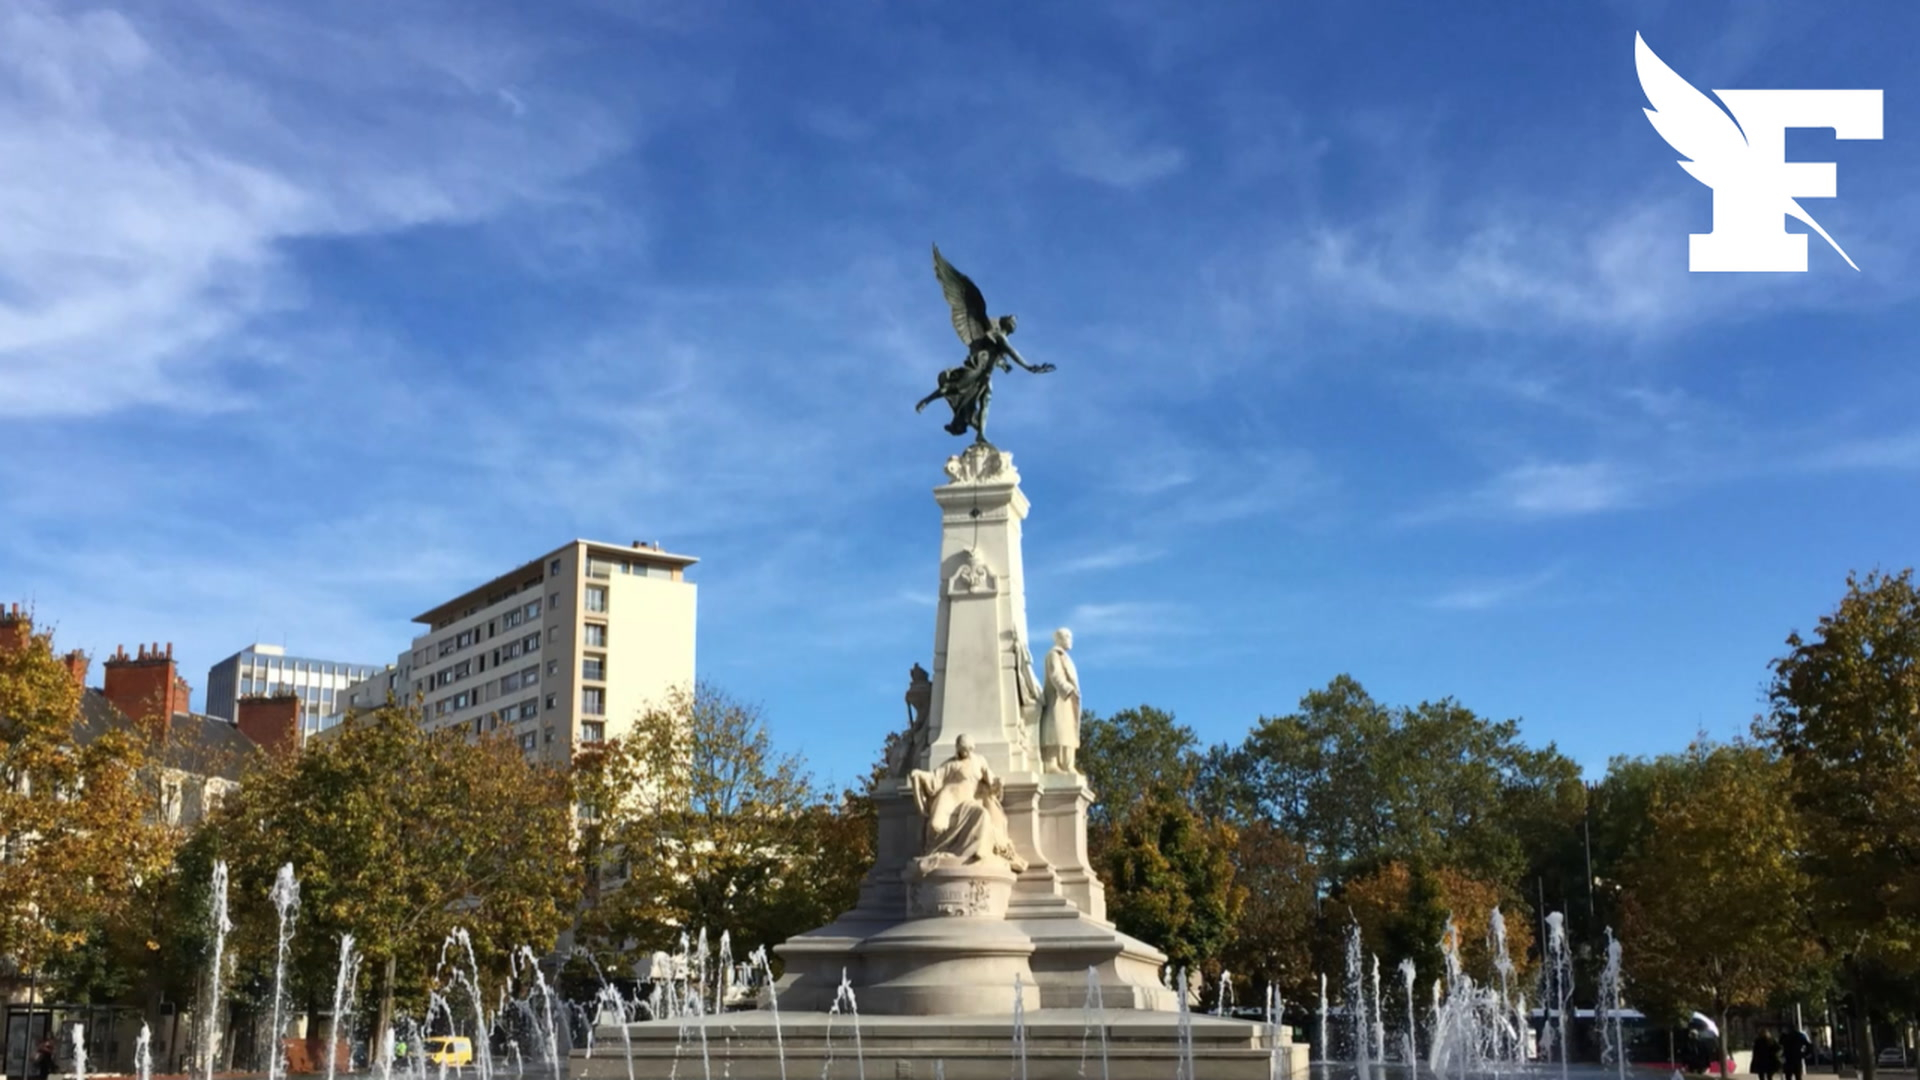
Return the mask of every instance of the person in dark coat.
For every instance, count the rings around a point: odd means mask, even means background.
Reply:
[[[1807,1061],[1812,1052],[1812,1043],[1808,1036],[1802,1031],[1796,1029],[1786,1032],[1781,1039],[1781,1055],[1784,1077],[1788,1080],[1803,1080]]]
[[[1762,1028],[1752,1043],[1751,1071],[1762,1080],[1772,1080],[1780,1072],[1781,1062],[1781,1045],[1774,1038],[1768,1029]]]
[[[56,1043],[50,1035],[42,1039],[37,1046],[34,1061],[34,1075],[40,1080],[49,1080],[56,1066]]]

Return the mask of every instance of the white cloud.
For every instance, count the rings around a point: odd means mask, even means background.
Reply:
[[[226,338],[255,316],[298,300],[298,284],[288,274],[282,247],[290,240],[474,221],[563,181],[622,145],[627,135],[592,103],[539,94],[507,81],[533,61],[512,49],[492,47],[479,20],[462,17],[457,31],[427,33],[419,22],[387,21],[381,31],[310,21],[304,7],[269,15],[243,5],[169,8],[166,21],[20,0],[0,15],[0,213],[8,238],[0,248],[0,415],[88,415],[140,401],[200,409],[232,402],[234,393],[213,376]]]
[[[1558,567],[1552,567],[1533,574],[1506,577],[1462,583],[1446,590],[1428,600],[1427,606],[1442,610],[1461,611],[1479,611],[1508,606],[1533,595],[1559,578],[1562,570]]]

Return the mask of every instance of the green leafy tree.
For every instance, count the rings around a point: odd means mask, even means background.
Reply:
[[[871,808],[857,798],[828,803],[815,789],[799,758],[775,752],[760,710],[704,683],[641,715],[625,737],[610,742],[579,762],[579,798],[590,823],[584,843],[602,878],[581,929],[607,960],[672,947],[682,932],[727,931],[739,943],[775,943],[821,923],[839,905],[849,906],[871,852]]]
[[[102,937],[115,919],[125,916],[143,880],[162,871],[171,855],[173,835],[157,821],[158,789],[146,767],[148,759],[142,736],[132,730],[107,731],[84,743],[75,736],[82,692],[65,666],[53,653],[50,634],[34,634],[25,619],[11,618],[0,624],[0,791],[0,955],[28,979],[64,960],[68,982],[99,986],[105,994],[124,988],[124,976],[103,969],[109,963]]]
[[[1302,843],[1331,884],[1392,861],[1456,868],[1481,880],[1515,882],[1529,865],[1530,821],[1548,812],[1550,821],[1577,816],[1581,791],[1576,767],[1551,747],[1535,750],[1520,743],[1517,721],[1488,721],[1449,699],[1396,709],[1376,701],[1350,676],[1338,676],[1326,688],[1307,693],[1295,714],[1261,719],[1238,751],[1209,756],[1209,787],[1245,804],[1238,813],[1273,821]]]
[[[1238,827],[1233,859],[1235,883],[1245,891],[1246,898],[1221,959],[1224,968],[1259,985],[1277,985],[1288,1001],[1305,1001],[1314,987],[1316,969],[1311,952],[1318,914],[1317,875],[1304,847],[1273,825],[1255,821]]]
[[[1120,929],[1164,950],[1173,966],[1217,975],[1223,951],[1233,939],[1235,926],[1246,900],[1246,889],[1235,881],[1234,854],[1239,839],[1231,825],[1205,820],[1179,795],[1158,789],[1135,801],[1120,820],[1104,855],[1105,879],[1110,888],[1109,915]]]
[[[1729,1012],[1763,1007],[1779,992],[1801,984],[1817,956],[1804,934],[1802,913],[1808,881],[1794,857],[1806,840],[1786,793],[1788,779],[1785,767],[1759,746],[1695,744],[1677,762],[1656,772],[1648,795],[1645,839],[1624,865],[1621,937],[1632,945],[1624,953],[1636,1004],[1653,1014],[1678,1019],[1695,1009],[1718,1017],[1722,1032]]]
[[[1920,594],[1908,569],[1897,574],[1848,575],[1847,592],[1835,610],[1821,618],[1810,638],[1790,634],[1787,654],[1773,662],[1768,713],[1755,722],[1756,731],[1785,759],[1795,803],[1805,820],[1804,867],[1814,886],[1811,926],[1841,965],[1858,1014],[1872,1011],[1874,986],[1920,970]],[[1874,1056],[1869,1050],[1862,1061],[1871,1076]]]
[[[1188,727],[1175,721],[1173,714],[1144,704],[1103,718],[1089,711],[1082,716],[1081,745],[1076,764],[1097,786],[1103,796],[1089,811],[1090,827],[1097,832],[1110,828],[1135,800],[1153,791],[1185,792],[1192,786],[1199,764],[1197,735]]]
[[[397,998],[417,1006],[436,977],[442,943],[456,928],[467,931],[482,969],[504,979],[514,950],[522,946],[545,953],[571,921],[580,892],[572,833],[570,781],[565,771],[530,762],[507,736],[472,739],[459,729],[425,730],[414,710],[391,704],[349,719],[296,754],[265,757],[244,775],[241,788],[210,821],[209,855],[229,861],[236,953],[257,972],[267,964],[278,922],[266,898],[280,866],[291,863],[300,884],[299,920],[289,960],[295,998],[316,1006],[331,993],[341,934],[353,934],[378,993],[380,1027],[390,1024]]]

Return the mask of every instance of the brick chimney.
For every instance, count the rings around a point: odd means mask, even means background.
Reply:
[[[83,694],[86,689],[86,682],[90,666],[90,657],[82,651],[75,649],[61,656],[61,662],[67,669],[77,690]]]
[[[21,609],[19,604],[15,603],[0,609],[0,655],[12,655],[25,651],[33,638],[33,623],[31,615]]]
[[[172,716],[190,711],[190,688],[178,672],[169,642],[163,648],[157,644],[139,646],[136,655],[129,657],[122,645],[104,664],[104,696],[123,713],[163,740],[169,734]]]
[[[249,696],[240,698],[237,705],[236,725],[241,733],[272,754],[277,755],[298,751],[301,745],[302,699],[296,694],[282,693],[269,696]]]

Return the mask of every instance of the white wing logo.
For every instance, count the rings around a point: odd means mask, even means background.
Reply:
[[[1753,189],[1756,178],[1781,163],[1759,160],[1733,114],[1670,69],[1636,32],[1636,69],[1644,94],[1653,107],[1643,110],[1660,136],[1687,159],[1676,162],[1693,177],[1715,191]],[[1782,193],[1769,199],[1778,203],[1778,212],[1804,222],[1857,271],[1858,266],[1817,221],[1808,214],[1791,195]],[[1878,138],[1876,102],[1876,131],[1868,137]]]

